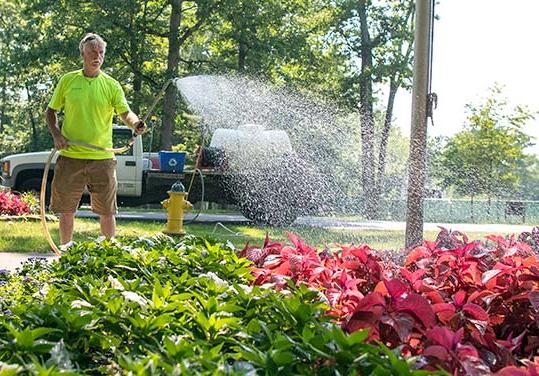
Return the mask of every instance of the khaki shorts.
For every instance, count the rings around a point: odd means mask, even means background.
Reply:
[[[81,197],[86,187],[90,193],[92,211],[101,215],[105,215],[116,214],[117,210],[116,194],[117,190],[116,169],[117,160],[113,159],[95,160],[75,159],[62,156],[59,156],[55,167],[52,188],[50,208],[54,213],[75,213],[79,205]]]

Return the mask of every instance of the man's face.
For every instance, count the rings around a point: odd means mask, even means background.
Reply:
[[[105,50],[104,46],[100,45],[99,43],[93,42],[89,42],[84,45],[82,51],[82,55],[84,66],[92,70],[99,70],[103,63],[105,54]]]

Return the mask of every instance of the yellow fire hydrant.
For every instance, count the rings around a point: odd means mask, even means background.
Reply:
[[[192,208],[192,204],[187,200],[187,194],[183,185],[181,182],[177,181],[171,188],[171,190],[167,192],[169,194],[169,198],[161,202],[163,207],[167,209],[167,227],[165,232],[163,233],[173,235],[184,235],[183,224],[184,210]]]

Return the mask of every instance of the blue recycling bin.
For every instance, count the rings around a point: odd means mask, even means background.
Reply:
[[[186,156],[186,152],[161,151],[159,151],[160,171],[167,172],[182,173],[184,169],[185,160]]]

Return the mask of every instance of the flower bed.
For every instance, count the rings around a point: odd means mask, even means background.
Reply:
[[[18,216],[28,214],[31,212],[30,207],[26,202],[22,200],[20,196],[8,191],[0,191],[0,216]]]
[[[484,242],[468,240],[464,234],[442,231],[437,240],[393,257],[365,246],[338,246],[336,251],[317,250],[290,233],[291,246],[267,240],[262,247],[247,247],[238,255],[233,247],[189,236],[178,242],[166,236],[108,242],[89,242],[76,244],[54,264],[44,264],[38,260],[28,263],[15,274],[0,270],[0,373],[13,374],[181,374],[321,374],[410,375],[443,374],[468,375],[537,375],[539,363],[532,357],[538,349],[539,277],[537,239],[539,229],[517,237],[490,236]],[[403,257],[402,266],[395,262]]]
[[[178,243],[166,236],[144,239],[122,240],[122,244],[105,241],[76,244],[56,262],[49,265],[37,260],[27,264],[16,274],[0,272],[0,374],[95,374],[172,375],[176,374],[285,375],[351,375],[425,375],[424,371],[414,370],[411,365],[416,364],[415,358],[404,359],[397,350],[390,350],[385,346],[365,343],[368,333],[360,330],[348,335],[324,313],[330,308],[320,299],[318,291],[302,285],[289,285],[285,293],[261,286],[251,286],[251,262],[238,256],[231,246],[215,244],[201,238],[187,237]]]
[[[486,375],[496,371],[501,375],[536,375],[539,370],[539,363],[533,356],[539,347],[539,259],[537,255],[539,228],[525,234],[518,237],[488,236],[485,242],[469,240],[463,233],[442,230],[437,240],[411,250],[402,266],[387,260],[387,254],[381,254],[366,246],[339,246],[336,252],[318,251],[290,233],[291,246],[267,240],[262,247],[247,247],[240,253],[255,263],[253,271],[255,285],[271,284],[279,290],[287,290],[290,286],[305,285],[319,291],[323,299],[330,307],[327,312],[349,333],[369,329],[368,341],[379,341],[391,348],[400,349],[402,356],[417,356],[416,366],[426,370],[433,370],[441,367],[455,374],[468,375]]]

